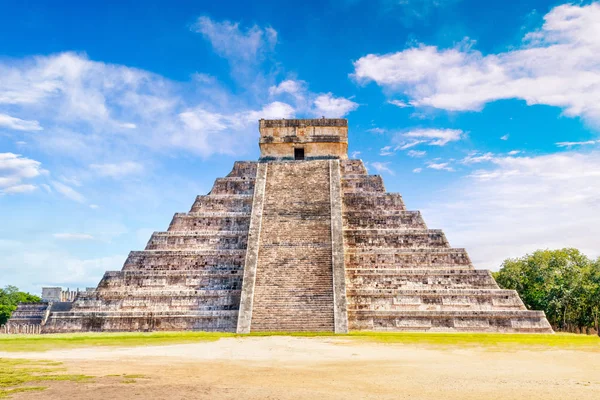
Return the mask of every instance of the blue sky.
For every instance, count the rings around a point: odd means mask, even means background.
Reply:
[[[490,2],[459,0],[323,0],[298,2],[264,1],[209,1],[2,2],[0,17],[0,286],[11,284],[37,292],[42,285],[95,286],[105,270],[119,270],[129,251],[143,248],[152,231],[166,229],[174,212],[188,211],[196,195],[208,192],[214,179],[227,174],[236,160],[257,160],[258,118],[305,117],[348,117],[351,155],[364,160],[371,172],[383,175],[388,191],[401,192],[409,209],[421,209],[430,228],[442,228],[453,246],[467,248],[477,268],[498,269],[502,260],[540,248],[577,247],[591,256],[600,256],[600,4],[593,2],[520,1]]]

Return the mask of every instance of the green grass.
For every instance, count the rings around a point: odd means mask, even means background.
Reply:
[[[231,337],[236,335],[231,333],[191,332],[153,332],[147,333],[131,332],[123,333],[81,333],[34,335],[0,335],[0,351],[18,352],[25,351],[45,351],[59,348],[61,349],[102,346],[117,346],[126,347],[188,343],[202,341],[215,341],[223,337]]]
[[[142,333],[138,332],[122,333],[85,333],[34,335],[0,335],[0,351],[18,352],[27,351],[42,351],[73,348],[103,346],[127,347],[176,344],[213,341],[223,338],[240,337],[284,336],[305,337],[334,337],[363,342],[407,344],[407,345],[476,347],[529,348],[537,347],[575,349],[600,351],[600,337],[594,336],[567,334],[511,334],[461,333],[416,333],[394,332],[369,332],[361,331],[343,335],[335,335],[331,333],[315,332],[264,332],[247,335],[238,335],[231,333],[205,332],[160,332]]]
[[[5,398],[13,394],[29,391],[41,391],[47,387],[41,386],[24,386],[33,383],[48,381],[68,381],[79,382],[89,380],[91,377],[83,375],[76,375],[64,374],[60,363],[48,361],[40,361],[16,359],[4,359],[0,358],[0,398]]]
[[[576,349],[600,351],[600,337],[596,336],[558,333],[554,334],[509,334],[487,333],[421,333],[367,332],[353,332],[347,336],[362,341],[385,343],[395,343],[419,345],[434,345],[441,346],[478,347],[529,348],[536,347],[555,348]]]

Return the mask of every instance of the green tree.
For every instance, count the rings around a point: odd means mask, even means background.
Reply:
[[[40,297],[31,294],[26,292],[19,291],[17,287],[8,285],[4,289],[0,289],[0,326],[6,323],[10,317],[12,313],[17,307],[18,303],[25,302],[41,302]]]
[[[586,278],[584,282],[584,291],[586,298],[586,308],[589,313],[592,325],[600,337],[600,262],[600,256],[596,261],[592,263],[586,273]]]
[[[576,249],[570,248],[556,250],[540,250],[520,258],[504,260],[500,270],[494,275],[500,287],[517,290],[528,309],[544,310],[549,321],[556,329],[569,331],[584,330],[594,325],[594,315],[598,315],[598,286],[595,282],[598,262],[593,262],[587,257]]]

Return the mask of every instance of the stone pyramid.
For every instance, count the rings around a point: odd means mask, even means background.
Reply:
[[[41,323],[43,332],[99,331],[195,330],[240,332],[271,331],[328,331],[342,333],[353,330],[513,332],[553,332],[543,312],[527,310],[515,291],[499,289],[490,272],[474,269],[465,249],[451,247],[442,231],[428,228],[418,211],[407,211],[400,194],[386,192],[381,176],[368,174],[361,160],[347,160],[347,119],[314,119],[310,120],[260,120],[261,159],[257,162],[236,162],[230,174],[216,180],[210,194],[197,197],[189,213],[176,213],[166,232],[154,232],[145,250],[131,252],[120,272],[107,272],[95,290],[82,293],[69,307],[51,305]]]

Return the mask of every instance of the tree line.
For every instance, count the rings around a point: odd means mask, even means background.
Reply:
[[[600,258],[593,260],[589,258],[576,249],[570,248],[566,248],[558,250],[539,250],[519,258],[507,259],[503,262],[499,271],[493,274],[500,287],[517,291],[528,309],[545,311],[547,318],[555,330],[568,332],[589,333],[593,329],[600,335],[599,325],[600,311]]]
[[[8,320],[13,312],[17,307],[18,303],[35,302],[41,302],[41,298],[32,294],[20,291],[17,287],[8,285],[4,289],[0,288],[0,326],[4,325]]]

